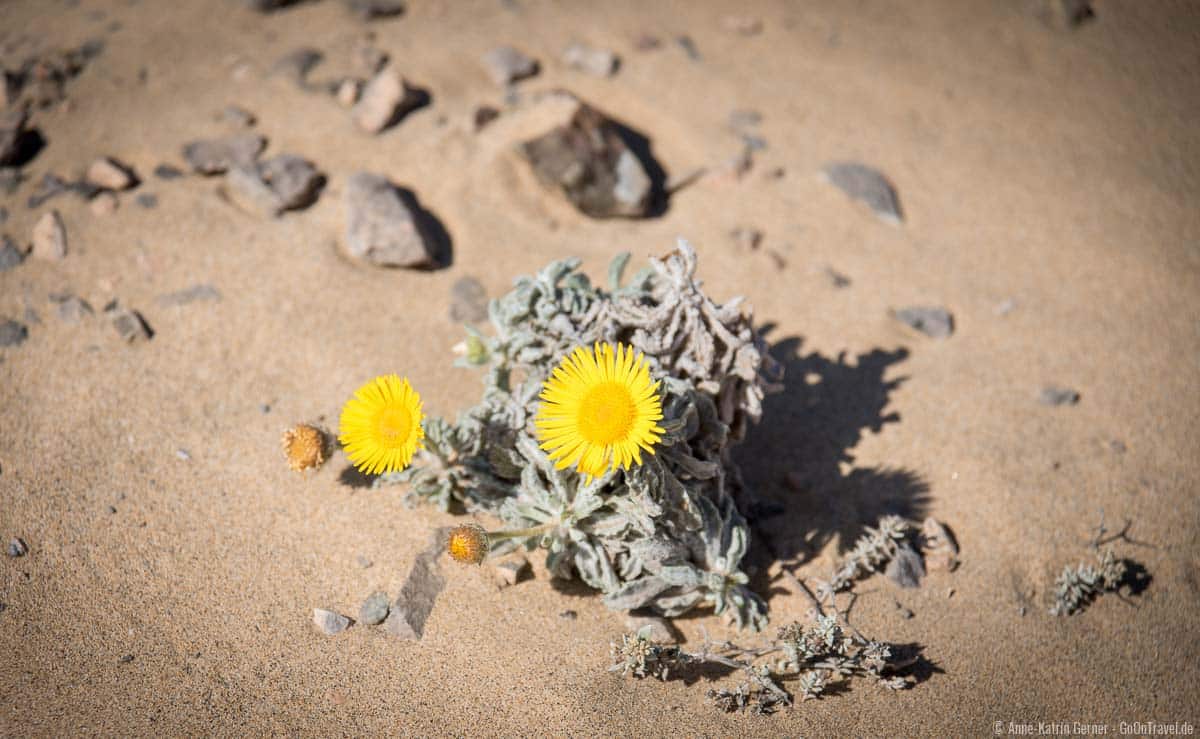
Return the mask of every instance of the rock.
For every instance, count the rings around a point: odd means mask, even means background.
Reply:
[[[185,305],[197,301],[218,301],[222,298],[220,292],[212,286],[207,284],[197,284],[185,289],[159,296],[155,301],[160,305],[165,307]]]
[[[185,175],[181,170],[171,165],[165,164],[159,164],[154,170],[154,174],[157,178],[168,181],[181,178]]]
[[[369,559],[361,555],[356,555],[356,563],[365,570],[373,566],[374,563]]]
[[[206,175],[220,174],[235,166],[251,167],[267,144],[266,138],[257,134],[245,133],[217,139],[199,140],[186,144],[183,149],[184,158],[195,172]]]
[[[25,259],[25,254],[13,239],[7,235],[3,235],[0,239],[0,272],[8,271],[19,265]]]
[[[264,13],[271,12],[287,6],[298,0],[243,0],[244,4],[251,9]]]
[[[8,545],[7,550],[8,556],[15,558],[25,556],[28,552],[28,548],[25,542],[19,538],[13,538]]]
[[[237,105],[228,105],[222,111],[219,118],[225,123],[231,126],[239,128],[248,128],[254,126],[257,120],[254,114],[247,110]]]
[[[887,178],[877,170],[856,162],[834,162],[824,166],[823,175],[826,180],[852,198],[864,202],[882,220],[893,225],[901,225],[903,217],[895,190]]]
[[[449,314],[452,321],[471,323],[480,322],[488,318],[488,300],[485,288],[479,281],[472,277],[466,276],[456,281],[451,289],[451,301]]]
[[[151,193],[140,193],[135,198],[135,202],[140,206],[146,209],[152,209],[158,206],[158,200],[157,196]]]
[[[118,208],[119,202],[115,194],[109,191],[105,191],[96,195],[89,203],[89,209],[94,216],[101,217],[108,216],[115,212]]]
[[[926,517],[917,541],[927,570],[932,571],[940,570],[953,571],[957,568],[959,548],[953,536],[945,526],[932,517]]]
[[[418,555],[382,628],[402,639],[419,639],[423,636],[424,628],[438,596],[445,586],[445,579],[441,574],[437,559],[444,549],[444,530],[438,530],[430,546]]]
[[[577,612],[573,610],[566,610],[559,613],[559,617],[563,619],[572,621],[577,620],[578,616]]]
[[[518,554],[492,564],[493,578],[499,590],[515,585],[532,572],[529,562],[523,555]]]
[[[86,181],[100,188],[115,191],[125,190],[138,184],[138,179],[131,168],[123,163],[108,157],[102,157],[92,162],[87,171],[85,177]]]
[[[370,173],[361,172],[352,176],[347,183],[344,199],[346,222],[345,247],[350,256],[377,266],[392,267],[429,267],[437,264],[431,243],[418,223],[418,215],[395,187],[384,178]]]
[[[277,60],[268,71],[267,76],[281,78],[303,89],[307,89],[308,85],[307,78],[309,74],[324,58],[322,52],[317,49],[309,47],[300,47],[289,52]]]
[[[908,620],[913,618],[914,614],[912,610],[904,606],[898,601],[894,601],[895,606],[899,613],[902,619]]]
[[[732,230],[729,235],[735,246],[741,252],[748,252],[757,250],[761,243],[763,238],[763,232],[757,228],[739,226]]]
[[[372,43],[373,34],[355,43],[352,55],[355,69],[364,77],[368,78],[374,76],[386,66],[390,58],[389,54]]]
[[[900,201],[891,182],[878,170],[856,162],[834,162],[825,165],[821,174],[826,181],[852,198],[866,203],[881,221],[898,226],[905,219],[900,209]]]
[[[841,289],[851,286],[851,281],[849,277],[835,270],[831,267],[827,266],[824,270],[824,274],[829,281],[831,286],[837,289]]]
[[[55,209],[42,215],[36,223],[32,232],[32,255],[38,258],[53,261],[59,261],[66,258],[68,247],[66,230],[60,215]]]
[[[476,108],[473,114],[473,123],[474,131],[478,132],[489,124],[500,117],[500,111],[493,106],[483,105]]]
[[[352,116],[356,124],[363,130],[369,133],[376,134],[397,123],[408,113],[424,105],[429,97],[417,89],[409,86],[393,67],[388,66],[381,70],[367,82],[363,88],[359,99],[352,109]]]
[[[1080,394],[1075,390],[1051,385],[1041,389],[1039,396],[1039,402],[1044,405],[1053,406],[1076,405],[1080,399]]]
[[[126,654],[119,658],[119,663],[124,664],[128,664],[133,662],[135,658],[133,654]]]
[[[920,581],[925,575],[925,568],[921,556],[906,543],[898,546],[885,571],[885,575],[896,584],[904,588],[915,588],[920,586]]]
[[[762,21],[755,17],[740,15],[729,15],[722,18],[720,23],[723,29],[729,32],[744,36],[753,36],[761,33],[763,26]]]
[[[367,21],[398,16],[404,13],[407,4],[402,0],[346,0],[347,8],[362,20]]]
[[[190,461],[191,457],[189,452],[185,449],[176,449],[176,457],[182,461]]]
[[[537,61],[510,46],[502,46],[493,49],[483,55],[482,61],[494,83],[502,87],[537,74],[539,70],[539,65]]]
[[[691,61],[700,61],[702,58],[694,41],[688,35],[682,35],[675,38],[676,44],[681,48]]]
[[[46,202],[65,193],[70,191],[70,185],[53,173],[44,173],[34,192],[29,196],[27,203],[28,209],[36,209]]]
[[[605,77],[612,76],[617,70],[619,61],[617,56],[610,50],[591,47],[582,43],[576,42],[569,45],[563,53],[562,60],[567,66],[597,77]]]
[[[118,309],[112,317],[112,323],[119,336],[128,343],[135,343],[152,339],[153,332],[138,311]]]
[[[65,295],[61,300],[57,300],[57,311],[60,319],[67,323],[75,324],[81,321],[84,317],[93,315],[94,311],[88,302],[74,295]]]
[[[646,52],[659,49],[662,45],[661,39],[651,34],[645,33],[641,33],[634,39],[633,44],[634,49],[640,52]]]
[[[1085,23],[1093,20],[1096,16],[1090,0],[1046,0],[1046,8],[1044,13],[1051,23],[1065,29],[1072,30],[1079,27]]]
[[[342,632],[350,626],[350,619],[345,616],[329,610],[315,608],[313,611],[313,622],[322,633],[332,636]]]
[[[0,347],[10,347],[17,346],[24,342],[28,336],[28,328],[23,324],[11,319],[4,319],[0,321]]]
[[[351,108],[358,100],[360,95],[361,81],[350,78],[346,78],[341,81],[338,86],[335,95],[336,100],[344,107]]]
[[[390,610],[390,606],[388,596],[382,592],[376,592],[367,598],[360,607],[359,622],[368,625],[377,625],[383,622],[387,617]]]
[[[649,215],[654,187],[645,165],[626,144],[617,125],[598,111],[577,100],[573,112],[567,122],[540,136],[521,144],[520,151],[532,167],[539,181],[549,189],[561,192],[581,212],[594,218],[625,217],[640,217]]]
[[[953,332],[954,326],[952,314],[943,307],[929,306],[914,306],[897,310],[892,312],[893,317],[912,328],[933,338],[940,339],[948,338]]]
[[[625,617],[625,627],[635,633],[639,632],[644,628],[648,629],[647,638],[652,642],[663,644],[672,644],[678,641],[673,628],[668,620],[655,616],[638,616],[630,614]]]
[[[283,154],[250,167],[237,166],[229,170],[225,179],[230,186],[229,194],[234,201],[245,210],[271,217],[277,217],[287,210],[306,207],[315,201],[323,180],[311,162],[298,156]]]

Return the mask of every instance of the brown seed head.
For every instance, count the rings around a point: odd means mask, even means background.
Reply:
[[[299,471],[318,467],[325,462],[325,438],[322,431],[312,426],[305,424],[300,424],[295,427],[284,432],[282,438],[282,445],[286,455],[291,469]]]
[[[485,530],[477,524],[465,524],[451,529],[447,543],[447,551],[454,560],[468,564],[482,564],[490,550],[489,538]]]

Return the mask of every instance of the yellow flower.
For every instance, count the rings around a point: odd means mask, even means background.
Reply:
[[[402,470],[410,464],[415,450],[421,447],[424,434],[421,424],[423,417],[420,397],[412,388],[407,379],[392,374],[374,378],[356,391],[354,398],[347,402],[341,413],[339,427],[339,439],[344,446],[349,459],[364,473],[377,474]]]
[[[662,420],[661,403],[657,392],[660,382],[651,383],[648,367],[641,353],[635,357],[632,347],[601,342],[590,351],[580,347],[563,360],[544,383],[540,397],[542,402],[535,420],[538,440],[559,469],[573,465],[588,479],[604,474],[610,467],[628,469],[632,461],[641,464],[641,450],[652,453],[664,430],[654,422]]]

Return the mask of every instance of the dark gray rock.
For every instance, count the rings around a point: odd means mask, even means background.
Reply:
[[[199,301],[219,301],[222,297],[219,291],[211,285],[205,284],[197,284],[185,289],[159,296],[155,301],[160,305],[165,307],[180,306]]]
[[[933,338],[942,339],[948,338],[953,332],[954,326],[952,314],[943,307],[929,306],[914,306],[893,311],[893,317],[916,330]]]
[[[20,248],[15,241],[5,234],[0,240],[0,272],[8,271],[21,264],[25,257],[25,253]]]
[[[389,599],[386,593],[380,592],[376,592],[367,598],[360,607],[359,622],[368,625],[377,625],[383,622],[388,616],[390,609]]]
[[[16,558],[25,556],[28,552],[28,548],[25,542],[19,538],[13,538],[8,545],[7,550],[8,556]]]
[[[563,619],[572,621],[577,620],[578,616],[577,612],[573,610],[564,610],[566,611],[560,612],[559,617]]]
[[[1043,14],[1050,23],[1068,30],[1073,30],[1096,18],[1096,14],[1090,0],[1045,0],[1046,4]]]
[[[249,167],[240,166],[229,169],[226,179],[231,188],[230,194],[238,204],[253,212],[272,217],[276,217],[288,210],[304,208],[314,203],[324,180],[311,162],[299,156],[283,154]]]
[[[206,175],[222,174],[234,166],[252,167],[267,143],[266,138],[260,135],[247,133],[217,139],[199,140],[185,144],[182,155],[195,172]]]
[[[1044,405],[1053,406],[1076,405],[1079,401],[1081,396],[1079,392],[1073,389],[1054,386],[1047,386],[1042,388],[1039,394],[1039,402]]]
[[[154,170],[154,174],[157,178],[168,181],[182,178],[184,175],[183,171],[171,165],[165,164],[159,164]]]
[[[467,276],[456,281],[451,290],[451,302],[449,312],[451,320],[458,322],[474,323],[484,321],[488,316],[488,299],[486,291],[482,284],[475,278]]]
[[[322,633],[326,635],[335,635],[347,629],[351,623],[349,618],[336,612],[323,609],[313,609],[313,622]]]
[[[406,9],[406,3],[402,0],[346,0],[347,9],[362,20],[367,21],[398,16],[404,13]]]
[[[0,320],[0,347],[8,347],[17,346],[24,342],[28,336],[28,330],[25,325],[16,321],[9,319]]]
[[[265,13],[277,10],[293,4],[300,0],[243,0],[244,4],[251,9]]]
[[[832,287],[836,289],[842,289],[851,286],[851,279],[847,276],[827,266],[824,270],[824,274],[829,281]]]
[[[925,575],[924,563],[920,555],[907,544],[902,544],[897,549],[893,557],[890,561],[885,571],[885,575],[896,584],[904,588],[915,588],[920,586],[921,581]]]
[[[486,126],[500,117],[500,112],[497,108],[487,105],[483,105],[476,108],[473,115],[473,122],[475,133],[481,130]]]
[[[688,35],[682,35],[675,38],[676,44],[681,48],[691,61],[700,61],[702,57],[694,41]]]
[[[152,209],[157,207],[159,201],[157,196],[152,193],[140,193],[135,198],[135,202],[140,206],[146,209]]]
[[[901,225],[903,217],[896,191],[888,179],[876,169],[857,162],[834,162],[824,166],[823,173],[826,180],[852,198],[865,203],[882,220],[893,225]]]
[[[581,212],[594,218],[625,217],[642,217],[650,214],[654,185],[646,166],[626,143],[617,125],[598,111],[580,102],[567,122],[536,138],[521,144],[520,151],[532,167],[539,181],[549,189],[560,192]]]
[[[346,223],[345,247],[350,256],[377,266],[392,267],[431,267],[437,263],[431,239],[424,233],[418,220],[418,215],[398,190],[386,178],[363,172],[352,176],[347,183],[344,199]]]
[[[483,55],[482,60],[491,79],[499,86],[506,86],[519,80],[535,76],[539,70],[539,65],[537,61],[511,46],[502,46],[493,49]]]

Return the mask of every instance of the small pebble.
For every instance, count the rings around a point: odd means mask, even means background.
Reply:
[[[565,610],[559,614],[559,617],[563,619],[573,621],[577,619],[578,615],[576,611],[572,610]]]
[[[739,226],[732,230],[729,235],[735,246],[739,251],[746,252],[757,250],[761,243],[763,238],[763,232],[757,228]]]
[[[360,608],[360,614],[359,621],[364,624],[369,625],[377,625],[383,622],[387,618],[390,608],[390,604],[387,594],[382,592],[375,592],[364,601]]]
[[[906,620],[912,619],[914,616],[914,612],[910,609],[904,606],[898,601],[894,601],[895,606],[899,612],[901,617]]]
[[[313,609],[313,622],[325,635],[335,635],[347,629],[350,625],[350,619],[342,615],[332,611],[321,609]]]
[[[135,343],[153,338],[153,332],[138,311],[125,310],[116,311],[112,319],[112,325],[122,339],[129,343]]]
[[[257,121],[256,116],[251,112],[237,105],[228,105],[222,111],[220,115],[220,119],[227,124],[239,128],[246,128],[254,126]]]
[[[359,554],[356,558],[356,562],[362,569],[367,569],[373,566],[373,561]],[[270,406],[263,406],[269,410]]]
[[[843,274],[835,270],[831,267],[824,268],[824,273],[833,288],[838,289],[842,289],[850,286],[851,282],[850,278]]]
[[[287,53],[275,62],[267,73],[268,77],[281,77],[303,89],[307,87],[307,76],[324,58],[322,52],[317,49],[309,47],[301,47]]]
[[[184,175],[183,171],[171,165],[165,164],[160,164],[154,168],[154,175],[158,178],[167,181],[182,178]]]
[[[562,59],[565,64],[570,67],[596,77],[605,77],[612,76],[617,70],[619,62],[617,56],[610,50],[592,47],[586,44],[577,42],[569,45],[563,53]]]
[[[57,312],[60,320],[72,324],[79,323],[83,318],[94,314],[92,307],[88,302],[74,295],[62,296],[64,298],[58,302]]]
[[[25,257],[25,253],[20,249],[16,242],[7,235],[3,235],[0,239],[0,273],[9,270],[21,264]]]
[[[381,70],[365,84],[357,101],[350,112],[358,127],[367,133],[376,134],[397,123],[408,113],[424,104],[428,97],[407,84],[394,67],[388,66]]]
[[[340,82],[335,93],[335,97],[339,104],[346,108],[351,108],[359,99],[362,83],[358,80],[350,78],[346,78]]]
[[[650,34],[642,33],[637,36],[633,42],[634,49],[641,52],[645,52],[655,50],[661,48],[662,44],[661,40],[657,37]]]
[[[1073,389],[1054,386],[1047,386],[1042,388],[1039,395],[1039,402],[1044,405],[1053,406],[1076,405],[1080,399],[1080,393]]]
[[[152,209],[158,206],[158,200],[157,196],[151,193],[143,193],[136,196],[135,200],[139,206],[148,209]]]
[[[649,640],[656,643],[671,644],[677,641],[669,621],[663,618],[655,616],[637,616],[630,614],[625,617],[625,627],[635,633],[645,627],[649,627]]]
[[[941,339],[947,338],[953,333],[954,325],[952,314],[944,308],[933,306],[914,306],[893,311],[894,318],[916,330],[932,338]]]
[[[483,105],[476,108],[473,114],[473,125],[475,132],[478,132],[495,120],[500,117],[500,111],[493,106]]]
[[[8,543],[7,552],[8,556],[16,558],[25,556],[28,552],[28,548],[25,542],[19,538],[15,538]]]
[[[822,174],[827,181],[842,191],[851,198],[865,203],[881,220],[892,225],[901,225],[903,217],[896,191],[888,179],[876,169],[857,162],[844,161],[828,163],[823,169]]]
[[[8,319],[0,320],[0,347],[8,347],[17,346],[24,342],[28,336],[28,330],[25,325],[14,320]]]
[[[134,655],[130,654],[127,654],[119,658],[119,662],[122,664],[128,664],[134,661]]]
[[[191,457],[188,451],[184,449],[178,449],[175,454],[179,460],[187,461],[191,459]]]
[[[220,292],[212,285],[200,283],[178,291],[158,296],[155,302],[162,306],[180,306],[199,301],[220,301],[222,297]]]
[[[67,233],[61,217],[55,209],[43,214],[36,223],[32,232],[32,255],[38,258],[53,261],[60,261],[66,257],[68,249]]]
[[[88,169],[85,177],[86,181],[103,189],[118,191],[130,188],[138,183],[138,179],[129,166],[110,157],[102,157],[92,162]]]
[[[111,505],[109,505],[106,510],[110,515],[114,515],[118,512],[116,507]]]
[[[405,0],[346,0],[347,8],[362,20],[367,21],[398,16],[404,13],[406,6]]]
[[[921,556],[908,545],[905,544],[898,546],[885,571],[885,575],[893,582],[903,588],[919,588],[922,579],[925,575],[925,567]]]
[[[483,64],[494,83],[503,87],[517,81],[531,77],[537,74],[539,70],[539,65],[537,61],[510,46],[502,46],[491,50],[482,57]]]
[[[500,590],[510,587],[520,582],[531,570],[528,560],[523,555],[517,555],[495,563],[492,566],[495,583]]]
[[[702,58],[697,47],[691,38],[686,35],[682,35],[675,38],[676,44],[683,50],[690,60],[694,61],[698,61]]]
[[[1010,298],[1004,300],[995,307],[994,313],[999,316],[1005,316],[1012,312],[1016,307],[1016,301]]]

